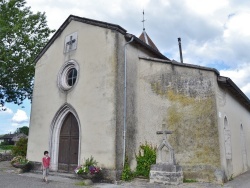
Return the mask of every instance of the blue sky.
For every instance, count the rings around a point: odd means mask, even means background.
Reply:
[[[111,23],[119,25],[134,35],[139,36],[142,31],[142,11],[145,10],[145,24],[146,32],[154,42],[160,51],[169,58],[179,61],[179,54],[177,38],[181,36],[184,63],[188,63],[215,68],[220,71],[221,76],[230,77],[247,96],[250,97],[250,55],[249,51],[250,47],[250,25],[248,23],[250,19],[250,0],[147,0],[93,0],[89,1],[69,0],[26,0],[28,5],[33,12],[45,12],[47,17],[48,25],[51,29],[58,29],[70,14]],[[29,101],[25,101],[24,105],[18,106],[11,104],[6,104],[7,111],[0,113],[0,135],[17,130],[16,128],[29,125],[30,107]]]
[[[15,104],[11,103],[7,103],[5,107],[6,107],[6,110],[4,111],[0,111],[0,135],[10,133],[10,132],[13,133],[18,128],[25,126],[29,126],[30,112],[31,107],[30,102],[29,100],[25,100],[23,104],[19,106]]]

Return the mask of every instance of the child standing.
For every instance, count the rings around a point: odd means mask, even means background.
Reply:
[[[43,182],[44,180],[47,184],[48,182],[48,177],[50,162],[50,157],[48,155],[49,152],[48,151],[44,151],[44,157],[42,159],[42,164],[43,178]]]

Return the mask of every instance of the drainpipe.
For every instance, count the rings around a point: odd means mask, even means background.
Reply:
[[[126,120],[127,116],[126,112],[127,108],[126,109],[127,103],[127,94],[126,96],[127,92],[127,60],[126,53],[127,55],[126,49],[126,45],[132,42],[134,38],[133,36],[130,41],[126,43],[125,42],[124,49],[124,106],[123,123],[123,166],[124,168],[125,160],[126,144]]]

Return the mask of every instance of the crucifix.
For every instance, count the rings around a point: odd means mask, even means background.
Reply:
[[[76,41],[76,39],[73,39],[73,36],[70,36],[70,40],[65,44],[69,46],[69,50],[68,50],[69,52],[72,48],[73,43],[77,42]]]
[[[164,130],[165,128],[166,130],[166,125],[164,124],[161,126],[163,127],[163,131],[157,131],[156,134],[163,134],[163,138],[161,143],[158,148],[159,157],[159,161],[160,163],[164,163],[175,164],[174,151],[172,147],[169,143],[167,139],[167,135],[170,134],[172,134],[172,131]],[[165,163],[162,159],[162,149],[165,147],[169,150],[170,156],[169,162],[168,163],[165,159]]]
[[[71,51],[76,50],[77,46],[77,32],[71,34],[67,36],[66,35],[64,46],[65,46],[64,49],[64,53],[70,52]]]

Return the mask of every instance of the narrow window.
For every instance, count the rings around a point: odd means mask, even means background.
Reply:
[[[73,68],[69,70],[67,78],[67,82],[69,86],[73,86],[75,84],[77,77],[77,70],[74,68]]]

